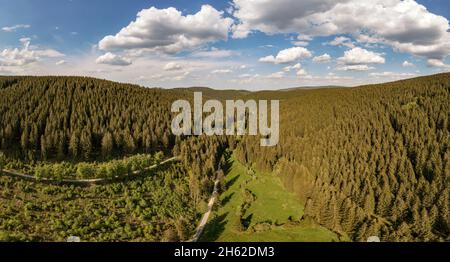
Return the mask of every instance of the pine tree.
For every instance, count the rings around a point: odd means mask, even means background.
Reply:
[[[79,154],[79,141],[77,133],[73,132],[70,139],[69,144],[69,151],[72,157],[77,158]]]
[[[90,156],[92,151],[92,147],[91,134],[89,130],[85,128],[82,133],[81,136],[80,142],[82,150],[82,154],[85,159],[88,160]]]
[[[103,157],[106,157],[110,155],[112,151],[113,147],[113,139],[111,133],[107,132],[103,137],[102,139],[101,148]]]
[[[4,153],[0,151],[0,174],[1,172],[4,168],[4,167],[6,164],[6,157]]]
[[[46,160],[48,155],[47,154],[47,147],[46,140],[44,136],[45,135],[42,135],[40,140],[41,142],[41,149],[40,147],[41,155],[42,159]]]
[[[433,236],[432,231],[431,233],[432,228],[432,224],[428,215],[428,213],[426,209],[424,207],[421,211],[420,216],[420,225],[418,229],[419,234],[422,240],[423,239],[424,241],[428,241],[432,240]]]

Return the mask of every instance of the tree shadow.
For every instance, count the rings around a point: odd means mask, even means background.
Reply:
[[[215,216],[211,221],[207,223],[203,232],[199,240],[199,242],[212,242],[217,240],[224,231],[225,229],[225,225],[229,222],[226,219],[228,212],[219,216]]]
[[[232,158],[227,157],[227,161],[226,159],[224,166],[222,166],[222,171],[223,169],[224,174],[228,174],[228,173],[230,170],[233,163],[234,162],[230,159]]]
[[[246,230],[250,227],[250,226],[253,215],[254,214],[250,214],[246,217],[241,219],[241,223],[245,231]]]
[[[231,199],[235,193],[234,192],[226,196],[220,201],[221,203],[221,205],[226,205]]]
[[[231,179],[230,180],[226,182],[226,189],[227,189],[234,185],[239,178],[239,175],[237,175]]]

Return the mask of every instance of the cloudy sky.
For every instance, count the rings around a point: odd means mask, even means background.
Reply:
[[[337,85],[352,86],[367,83],[374,83],[442,72],[450,71],[450,34],[449,30],[450,6],[447,0],[224,0],[207,1],[193,0],[164,1],[136,0],[132,1],[118,0],[105,1],[101,0],[0,0],[0,75],[77,75],[90,76],[154,87],[204,86],[225,89],[275,89],[302,86]]]

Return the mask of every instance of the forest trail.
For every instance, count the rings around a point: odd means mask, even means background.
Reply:
[[[206,225],[209,219],[210,214],[212,213],[212,209],[214,205],[217,198],[218,194],[219,179],[217,178],[214,185],[214,189],[208,204],[208,208],[207,212],[203,215],[202,219],[199,224],[196,230],[196,232],[192,238],[189,242],[197,242],[203,232]],[[221,167],[219,163],[219,168],[217,172],[215,173],[218,173],[221,169]]]
[[[120,177],[117,176],[112,179],[107,178],[87,179],[64,179],[60,181],[52,180],[53,179],[43,178],[39,179],[40,182],[56,183],[56,182],[60,183],[77,184],[96,184],[108,182]],[[3,169],[0,175],[4,175],[8,176],[17,177],[24,179],[35,181],[39,181],[36,177],[32,175],[20,173],[19,171],[15,170]],[[179,157],[174,156],[159,163],[148,167],[142,170],[133,171],[130,175],[137,175],[145,171],[148,171],[171,162],[180,160]]]

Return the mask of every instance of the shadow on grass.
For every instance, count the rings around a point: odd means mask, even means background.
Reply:
[[[231,179],[230,180],[226,182],[226,189],[228,189],[235,184],[238,179],[239,179],[239,175],[237,175]]]
[[[225,229],[225,225],[229,222],[226,219],[228,212],[219,216],[214,216],[214,218],[208,223],[206,225],[203,233],[199,240],[201,242],[212,242],[217,240],[223,232]]]
[[[250,226],[253,216],[253,214],[249,214],[246,218],[241,219],[241,223],[244,229],[245,232]]]
[[[225,162],[225,164],[226,165],[222,166],[222,168],[225,174],[228,174],[230,170],[233,163],[233,162],[229,156],[227,156],[227,158]]]
[[[226,205],[232,198],[235,193],[234,192],[226,196],[220,201],[221,205]]]

